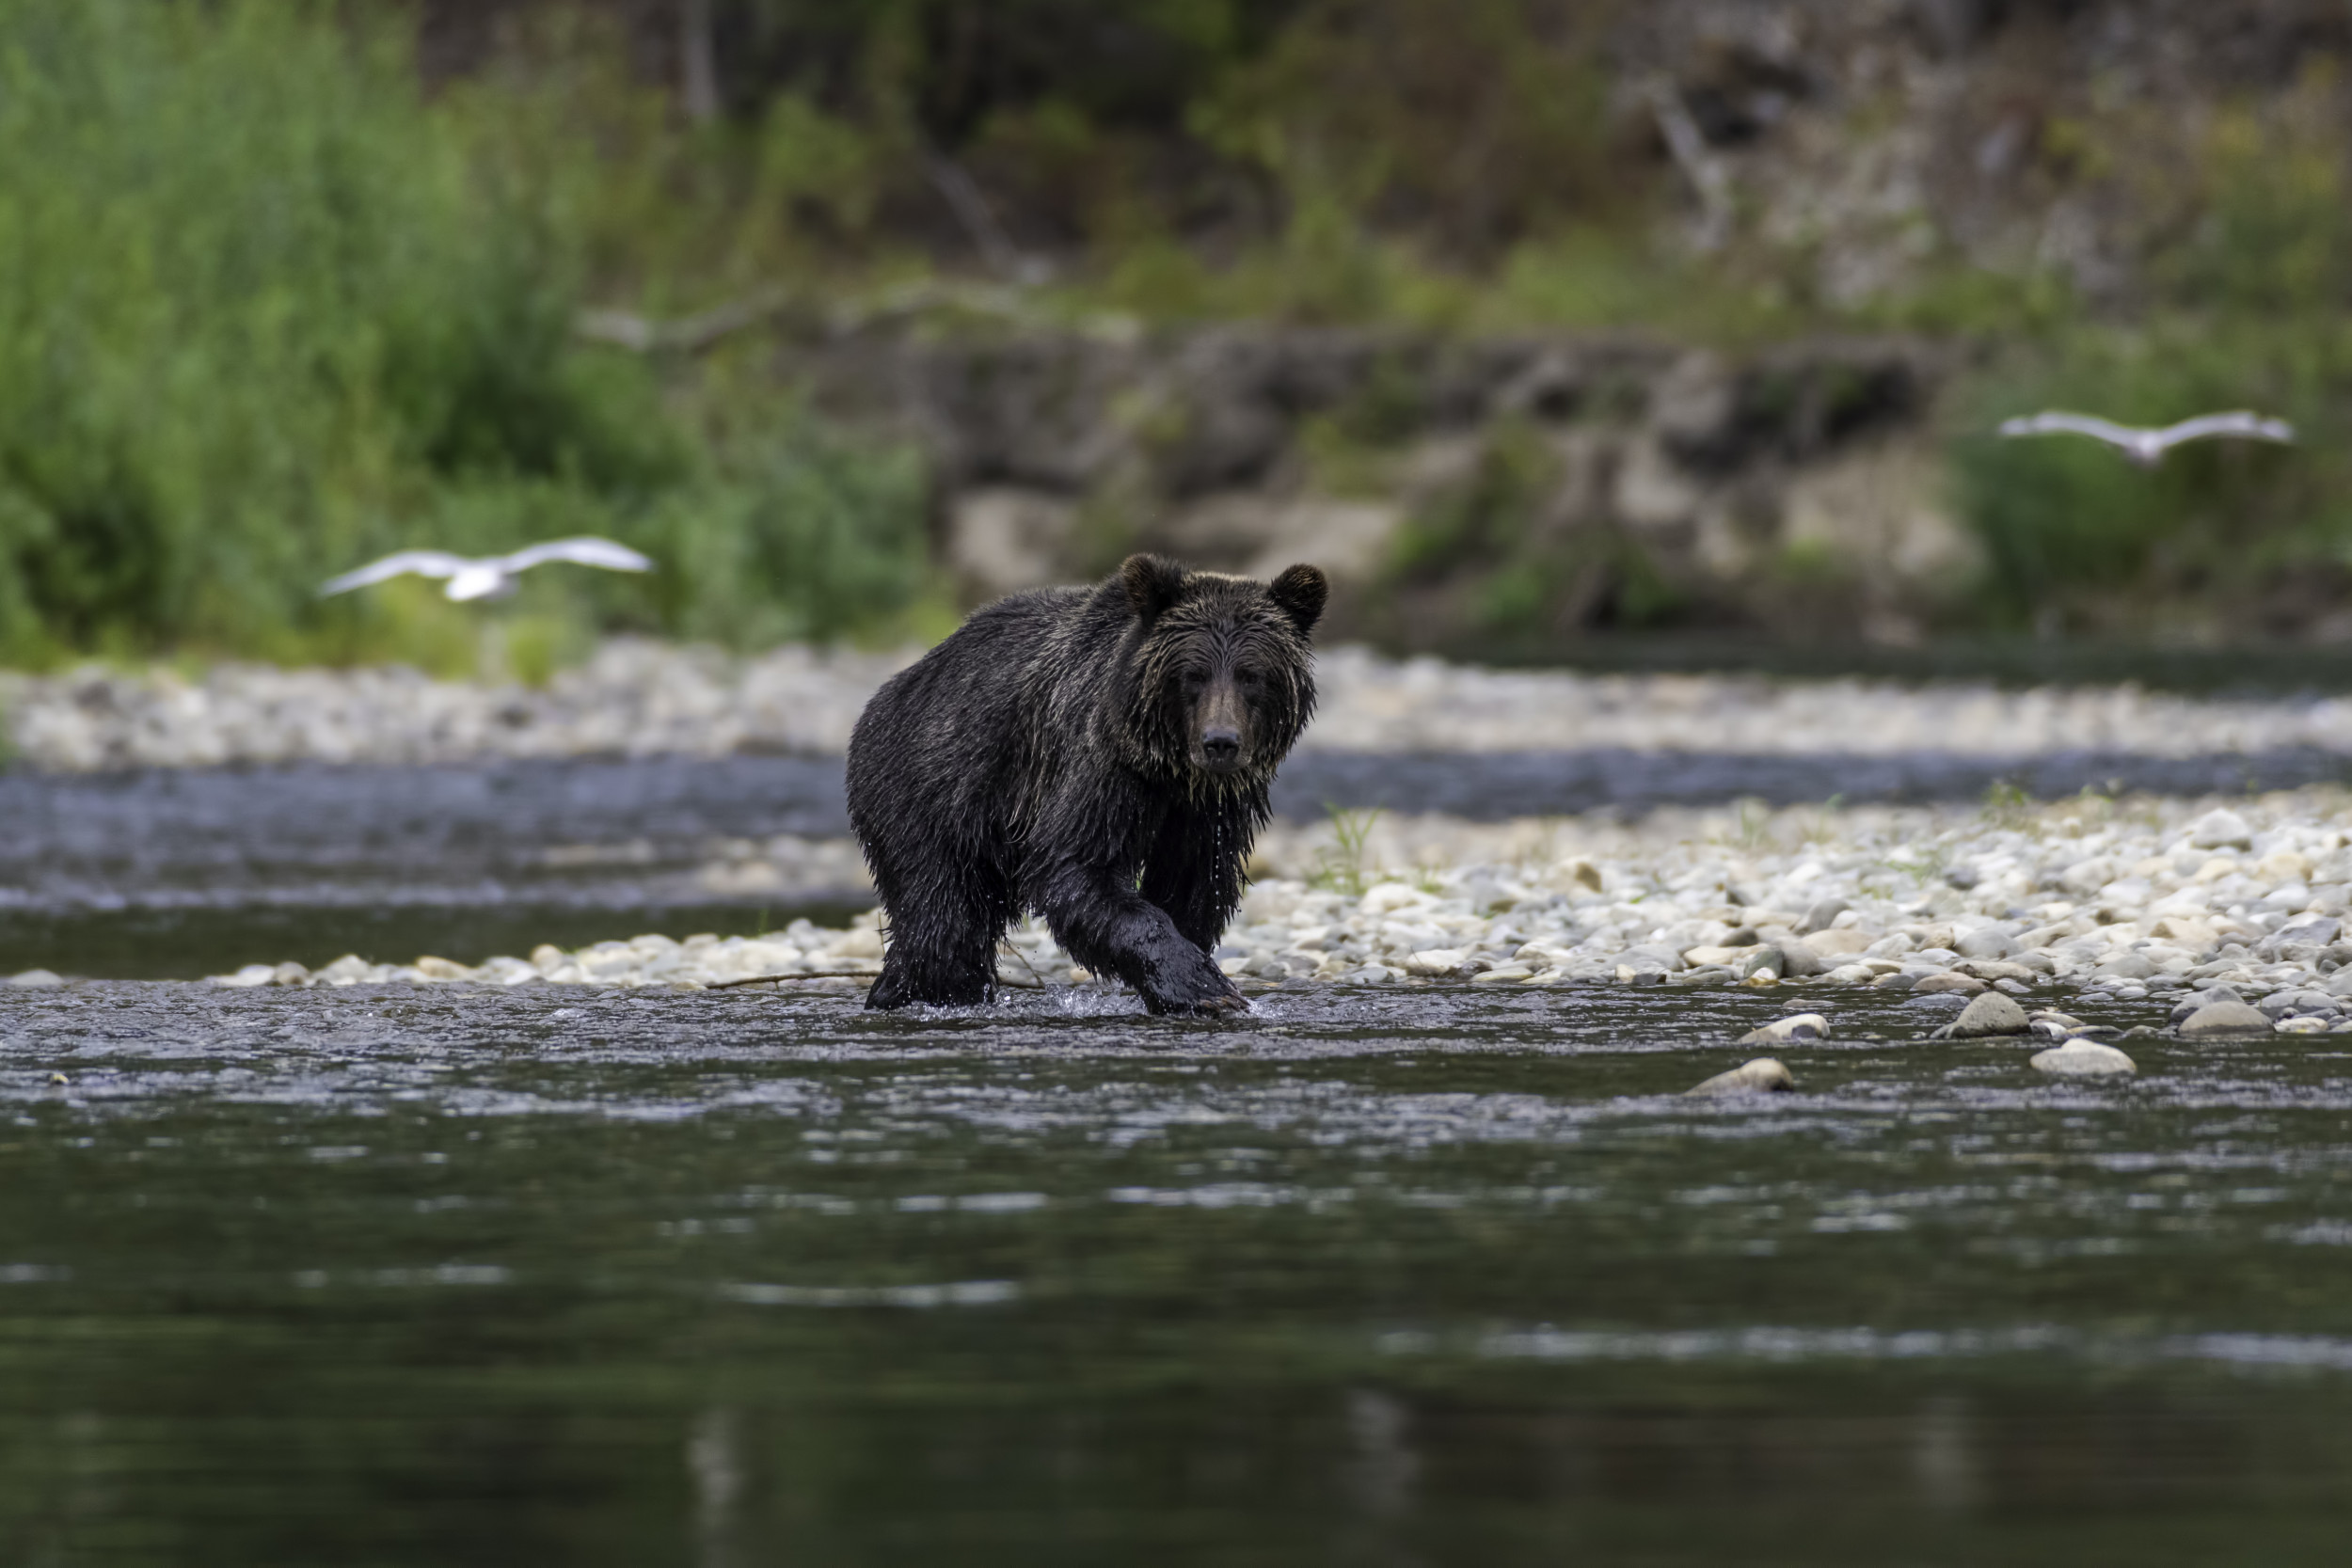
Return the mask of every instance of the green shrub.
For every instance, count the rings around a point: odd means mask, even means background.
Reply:
[[[2325,318],[2264,325],[2201,315],[2168,318],[2135,329],[2074,327],[1981,378],[1963,394],[1948,457],[1958,508],[1983,546],[1989,568],[1983,616],[1989,626],[2018,627],[2043,612],[2081,610],[2112,630],[2150,630],[2133,621],[2172,615],[2185,596],[2206,596],[2223,610],[2257,592],[2279,572],[2339,564],[2352,531],[2343,410],[2352,396],[2352,337]],[[2296,447],[2223,440],[2177,447],[2156,469],[2140,469],[2103,444],[2071,436],[2006,439],[1993,434],[2003,417],[2066,407],[2133,424],[2161,424],[2196,414],[2245,406],[2286,417],[2299,427]]]
[[[830,439],[779,395],[743,378],[732,388],[758,441],[714,436],[703,412],[636,357],[576,344],[569,324],[616,209],[596,193],[604,165],[592,142],[532,141],[533,102],[510,92],[500,113],[467,93],[426,101],[404,34],[375,13],[282,0],[0,0],[0,657],[38,661],[80,650],[135,653],[175,644],[293,657],[446,654],[453,615],[384,591],[319,602],[315,583],[374,554],[414,543],[484,553],[559,533],[599,531],[644,545],[663,562],[657,585],[575,571],[532,594],[563,613],[688,634],[749,637],[843,631],[920,590],[920,505],[904,461]]]
[[[399,519],[428,505],[435,473],[500,467],[544,472],[627,467],[634,454],[599,440],[632,428],[627,418],[582,422],[596,400],[571,380],[563,352],[568,299],[511,227],[488,220],[469,200],[461,149],[425,115],[400,49],[382,32],[353,42],[291,5],[163,6],[111,0],[0,0],[0,596],[8,644],[138,645],[179,637],[234,639],[244,627],[284,618],[309,583],[398,533]]]
[[[1327,0],[1308,4],[1256,58],[1235,61],[1215,91],[1201,95],[1191,117],[1206,142],[1269,178],[1293,212],[1294,246],[1301,222],[1353,232],[1353,221],[1375,217],[1420,235],[1428,250],[1490,259],[1516,240],[1564,218],[1591,219],[1623,204],[1627,182],[1608,143],[1606,82],[1597,47],[1612,6],[1585,5],[1570,14],[1513,0]]]
[[[919,604],[930,585],[924,474],[911,451],[883,451],[828,434],[786,405],[748,399],[725,403],[735,420],[713,420],[710,470],[703,479],[662,499],[651,520],[647,547],[669,566],[661,584],[663,630],[740,646],[800,639],[833,640],[885,624],[898,612]]]
[[[2153,304],[2129,325],[2097,324],[2078,301],[2042,318],[2040,342],[2010,350],[1964,393],[1950,457],[1956,498],[1989,561],[1987,620],[2015,625],[2040,614],[2080,611],[2107,629],[2153,629],[2133,621],[2175,620],[2190,596],[2231,617],[2290,576],[2317,590],[2343,571],[2352,541],[2352,336],[2342,312],[2352,301],[2352,248],[2345,245],[2352,177],[2336,125],[2337,84],[2324,71],[2255,108],[2226,109],[2194,132],[2148,203],[2173,215],[2183,237],[2158,249],[2149,269]],[[2300,436],[2294,448],[2216,440],[2175,449],[2155,470],[2138,469],[2104,446],[2072,436],[2004,440],[1991,434],[2003,416],[2064,407],[2135,424],[2160,424],[2197,414],[2243,407],[2291,419]],[[2272,629],[2238,623],[2222,629],[2236,633]]]

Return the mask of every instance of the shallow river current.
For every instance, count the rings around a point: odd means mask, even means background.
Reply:
[[[1804,993],[1277,990],[1233,1024],[1148,1020],[1105,991],[1031,995],[986,1012],[883,1019],[837,997],[447,988],[240,992],[116,982],[0,996],[0,1533],[9,1561],[288,1563],[2089,1563],[2342,1561],[2352,1500],[2352,1056],[2328,1037],[2219,1045],[2131,1040],[2142,1072],[2123,1084],[2043,1079],[2017,1041],[1927,1042],[1945,1006],[1823,996],[1843,1041],[1781,1048],[1800,1094],[1703,1101],[1677,1091],[1756,1053],[1728,1042]]]

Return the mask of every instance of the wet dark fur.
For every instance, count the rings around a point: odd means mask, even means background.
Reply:
[[[1153,1012],[1219,1012],[1247,1006],[1210,956],[1239,902],[1248,850],[1268,816],[1268,786],[1315,705],[1310,634],[1327,597],[1324,575],[1312,566],[1291,566],[1270,584],[1185,570],[1171,562],[1138,555],[1099,586],[1019,594],[976,612],[956,633],[878,691],[855,726],[848,759],[849,812],[885,907],[889,941],[883,972],[868,994],[870,1006],[979,1003],[993,995],[998,939],[1023,911],[1039,911],[1075,960],[1133,986]]]

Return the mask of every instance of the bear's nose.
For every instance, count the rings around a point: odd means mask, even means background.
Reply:
[[[1207,761],[1214,766],[1229,766],[1238,761],[1240,747],[1240,738],[1237,729],[1226,726],[1216,726],[1205,729],[1202,734],[1202,746]]]

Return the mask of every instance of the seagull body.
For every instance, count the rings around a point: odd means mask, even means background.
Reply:
[[[583,536],[538,544],[502,557],[467,558],[437,550],[405,550],[328,580],[320,590],[322,595],[333,595],[407,574],[446,580],[445,598],[459,602],[506,596],[516,591],[518,573],[547,562],[569,562],[628,572],[651,572],[655,563],[637,551],[600,537]]]
[[[2292,444],[2296,436],[2292,425],[2281,420],[2261,417],[2247,409],[2191,418],[2165,427],[2129,427],[2091,416],[2055,410],[2005,420],[1998,428],[2000,435],[2011,437],[2062,434],[2084,436],[2117,447],[2133,464],[2153,469],[2171,447],[2201,438],[2231,437]]]

